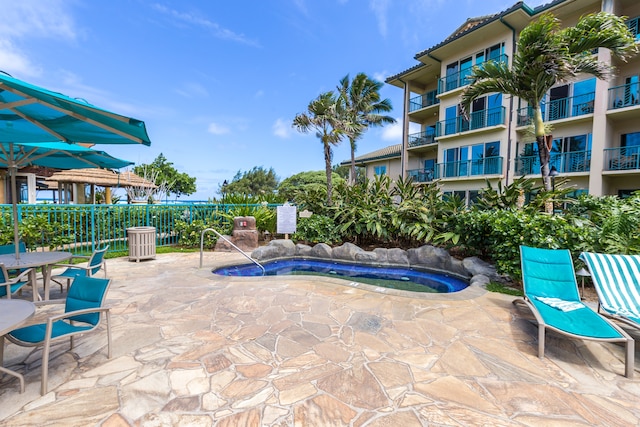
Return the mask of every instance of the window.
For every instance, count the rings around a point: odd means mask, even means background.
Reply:
[[[486,61],[495,60],[500,60],[504,52],[504,43],[499,43],[473,55],[462,59],[453,63],[448,64],[446,68],[446,77],[444,80],[444,86],[439,88],[441,92],[449,91],[468,84],[467,78],[471,73],[473,65],[479,66]]]
[[[590,171],[590,167],[592,140],[592,134],[586,134],[557,138],[552,141],[551,155],[549,165],[549,167],[555,166],[557,171],[562,173]],[[524,174],[538,173],[540,169],[540,165],[537,142],[524,144],[522,155],[519,159],[518,171]]]
[[[445,150],[444,155],[444,177],[452,177],[478,175],[495,174],[500,173],[501,166],[500,149],[500,142],[497,141],[469,146],[462,146]]]
[[[386,173],[386,166],[375,166],[374,169],[374,173],[376,176],[381,175],[385,175]]]

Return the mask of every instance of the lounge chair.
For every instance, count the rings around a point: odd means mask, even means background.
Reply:
[[[34,298],[37,294],[33,281],[32,269],[26,269],[17,276],[13,278],[11,278],[4,264],[0,264],[0,298],[4,297],[11,299],[12,295],[22,289],[22,287],[28,284],[32,286],[34,293]]]
[[[542,249],[520,246],[524,291],[524,298],[514,299],[513,304],[527,304],[538,322],[538,356],[543,359],[545,347],[545,333],[548,329],[573,338],[605,342],[618,342],[626,344],[625,376],[631,378],[634,372],[634,340],[623,330],[594,311],[583,303],[580,298],[571,255],[568,250]]]
[[[75,255],[71,258],[71,262],[76,259],[84,259],[88,260],[86,265],[74,264],[57,264],[53,267],[67,267],[62,273],[51,276],[51,280],[57,283],[63,291],[63,282],[66,282],[66,286],[67,292],[72,281],[77,277],[83,276],[90,277],[95,275],[102,269],[106,279],[106,265],[104,257],[109,247],[108,244],[106,247],[94,251],[91,256],[87,256]]]
[[[640,329],[640,256],[634,255],[614,255],[583,252],[580,256],[589,269],[593,283],[599,298],[599,312],[628,326]]]
[[[42,361],[41,395],[47,394],[48,370],[49,356],[51,343],[69,338],[72,350],[74,343],[74,336],[94,331],[98,328],[103,311],[106,315],[107,342],[108,348],[108,358],[111,358],[111,337],[109,308],[102,306],[111,280],[80,276],[73,281],[65,301],[65,309],[64,313],[49,317],[46,323],[32,325],[16,329],[5,335],[9,341],[22,346],[43,346]],[[0,346],[4,345],[4,337],[0,337]],[[56,301],[45,301],[44,303],[56,303]]]

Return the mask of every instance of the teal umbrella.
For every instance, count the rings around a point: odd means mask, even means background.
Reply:
[[[39,145],[52,143],[42,141],[53,141],[71,144],[138,144],[151,145],[144,122],[107,111],[80,100],[27,83],[0,72],[0,144],[7,144],[4,151],[11,178],[14,228],[16,247],[19,240],[17,221],[17,209],[15,175],[19,166],[11,163],[15,153],[20,153],[21,148],[16,148],[18,143],[26,143]],[[64,168],[64,162],[71,163],[68,157],[60,163],[54,162],[50,167]],[[55,151],[51,151],[51,161],[55,159]],[[17,250],[15,256],[20,257]]]

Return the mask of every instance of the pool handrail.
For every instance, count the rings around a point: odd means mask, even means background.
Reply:
[[[245,257],[258,266],[262,271],[263,277],[266,273],[265,268],[258,262],[228,239],[216,230],[212,228],[207,228],[202,231],[201,235],[200,250],[200,268],[202,268],[203,264],[204,235],[207,231],[211,231],[215,233],[218,237],[222,239],[228,243]]]

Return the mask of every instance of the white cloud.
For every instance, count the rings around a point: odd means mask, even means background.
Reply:
[[[30,59],[22,52],[15,48],[10,40],[0,40],[0,64],[2,64],[2,70],[17,77],[33,77],[42,75],[42,68],[32,63]]]
[[[206,88],[200,84],[191,82],[193,83],[185,83],[179,88],[173,90],[179,95],[189,99],[194,98],[208,98],[209,94]]]
[[[244,34],[237,33],[220,25],[197,13],[193,12],[184,12],[169,8],[160,4],[155,4],[154,9],[180,22],[199,27],[209,30],[216,38],[234,41],[243,44],[256,47],[260,47],[259,43],[246,37]]]
[[[387,34],[388,29],[387,22],[387,12],[389,5],[389,0],[371,0],[369,6],[372,11],[376,17],[378,24],[378,29],[382,37],[385,38]]]
[[[284,120],[280,118],[278,118],[272,127],[273,129],[273,133],[274,135],[282,138],[286,138],[290,137],[291,133],[291,126]]]
[[[386,141],[390,141],[395,143],[399,143],[402,141],[403,123],[402,118],[396,118],[396,123],[388,125],[383,128],[381,138]],[[420,132],[420,125],[415,123],[409,122],[409,134]]]
[[[208,128],[208,132],[211,133],[215,135],[221,135],[225,134],[230,133],[230,129],[228,127],[213,122],[209,124]]]

